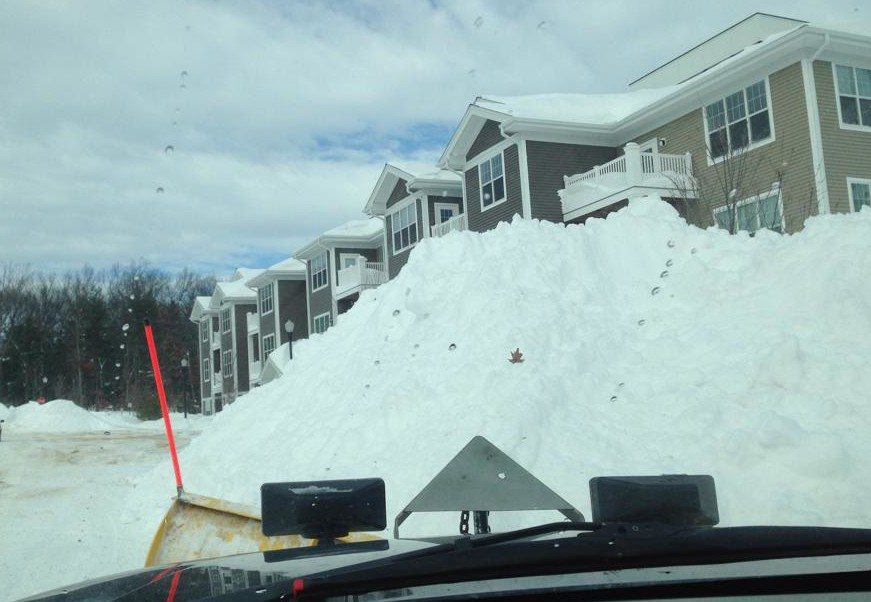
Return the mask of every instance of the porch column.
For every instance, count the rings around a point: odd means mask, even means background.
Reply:
[[[624,146],[624,153],[626,160],[626,174],[628,186],[635,186],[640,184],[642,177],[642,170],[640,146],[636,143],[630,142]]]

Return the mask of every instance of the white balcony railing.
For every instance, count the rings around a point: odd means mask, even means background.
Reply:
[[[246,313],[246,323],[247,331],[248,335],[259,332],[260,320],[259,316],[256,312]]]
[[[431,226],[431,237],[440,237],[452,231],[462,231],[467,229],[467,217],[465,213],[457,215],[439,224]]]
[[[261,362],[259,361],[249,362],[249,381],[255,382],[259,382],[261,369]]]
[[[211,334],[211,349],[219,348],[221,344],[221,333],[212,331]]]
[[[213,393],[222,389],[223,380],[222,373],[219,371],[213,373],[212,378],[212,389]]]
[[[337,279],[336,294],[337,298],[361,291],[362,289],[375,287],[388,281],[388,275],[383,262],[370,262],[361,257],[356,263],[348,267],[339,270]]]
[[[683,155],[661,154],[655,148],[650,152],[641,152],[639,144],[629,142],[624,148],[624,154],[609,162],[583,173],[564,177],[564,189],[558,192],[563,204],[564,218],[568,220],[596,210],[614,202],[649,193],[657,193],[667,197],[697,198],[696,185],[692,170],[692,158],[689,152]]]

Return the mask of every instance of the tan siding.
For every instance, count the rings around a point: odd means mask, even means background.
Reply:
[[[801,228],[806,218],[816,212],[816,197],[810,145],[810,139],[800,62],[769,75],[771,95],[769,100],[773,116],[774,140],[729,161],[746,161],[746,176],[740,184],[739,197],[746,198],[769,190],[773,182],[781,180],[786,230],[791,233]],[[639,137],[635,141],[640,143],[655,137],[666,139],[668,145],[660,151],[671,154],[692,153],[694,172],[699,182],[701,199],[689,202],[687,213],[689,221],[705,227],[713,224],[712,209],[724,204],[726,192],[717,182],[723,167],[708,165],[702,112],[700,108],[664,126]]]
[[[820,126],[831,212],[850,212],[847,184],[847,177],[871,178],[871,131],[861,131],[842,129],[839,123],[836,94],[832,66],[830,62],[814,61],[814,73],[820,117]],[[871,58],[868,63],[871,67]]]

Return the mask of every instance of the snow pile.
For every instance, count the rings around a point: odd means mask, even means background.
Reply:
[[[871,352],[871,211],[810,219],[804,232],[788,237],[764,231],[754,238],[688,226],[667,203],[644,199],[611,216],[576,227],[520,220],[484,234],[463,232],[419,242],[398,278],[364,295],[329,331],[294,345],[294,357],[283,376],[235,401],[180,456],[188,490],[257,506],[262,482],[378,476],[386,478],[389,520],[475,435],[482,434],[589,516],[588,479],[601,474],[711,473],[717,482],[722,524],[770,524],[871,525],[869,470],[871,419]],[[141,516],[144,531],[157,519],[172,491],[168,462],[139,484],[128,508],[154,508]],[[410,519],[404,534],[455,532],[457,516]],[[528,523],[528,518],[495,514],[496,530]],[[521,348],[524,363],[506,361],[514,348]]]
[[[112,428],[113,424],[96,412],[91,412],[77,405],[72,400],[57,399],[41,404],[32,401],[12,409],[7,419],[9,428],[18,432],[41,432],[45,433],[62,432],[78,432],[101,431]]]

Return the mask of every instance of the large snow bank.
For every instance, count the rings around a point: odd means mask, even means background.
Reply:
[[[803,232],[790,237],[764,232],[753,238],[690,227],[664,202],[644,199],[615,214],[577,227],[521,220],[484,234],[464,232],[419,242],[398,278],[364,295],[329,331],[294,346],[294,359],[282,377],[229,405],[180,456],[188,490],[257,505],[261,482],[378,476],[385,478],[390,519],[477,433],[485,436],[589,516],[588,478],[610,474],[710,473],[716,478],[722,524],[805,524],[870,526],[871,514],[868,459],[871,455],[871,352],[871,212],[810,219]],[[171,472],[167,462],[138,487],[130,508],[151,508],[141,520],[154,521],[171,493]],[[432,532],[436,524],[411,518],[408,534]],[[492,522],[498,530],[523,521],[496,514]],[[438,522],[439,531],[454,532],[457,517]],[[509,351],[520,347],[524,363],[508,363]]]

